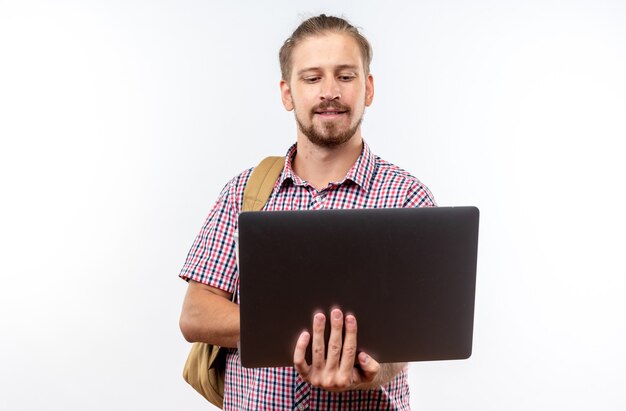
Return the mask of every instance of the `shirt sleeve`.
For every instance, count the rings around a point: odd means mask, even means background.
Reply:
[[[418,181],[417,181],[413,184],[412,184],[407,193],[407,197],[403,206],[405,208],[436,207],[438,206],[435,200],[433,195],[428,188]]]
[[[196,281],[222,290],[232,294],[236,289],[238,274],[236,260],[234,235],[237,229],[238,217],[241,201],[243,197],[243,189],[249,173],[245,172],[232,180],[224,187],[188,253],[187,257],[179,276],[184,279]]]

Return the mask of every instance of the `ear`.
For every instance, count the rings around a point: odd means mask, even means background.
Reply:
[[[367,75],[366,84],[366,91],[365,102],[365,106],[369,107],[372,104],[374,96],[374,80],[372,74]]]
[[[287,111],[292,111],[294,108],[293,100],[292,99],[291,90],[289,85],[286,81],[281,79],[280,84],[281,96],[282,102],[284,106]]]

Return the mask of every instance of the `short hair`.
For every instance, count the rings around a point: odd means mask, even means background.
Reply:
[[[321,14],[321,15],[309,18],[301,23],[292,34],[284,43],[279,52],[279,57],[282,79],[286,81],[290,80],[292,65],[291,57],[296,46],[303,40],[310,37],[323,35],[329,32],[344,33],[349,35],[356,40],[361,52],[365,74],[369,75],[370,63],[373,56],[373,52],[369,41],[360,33],[358,29],[343,18]]]

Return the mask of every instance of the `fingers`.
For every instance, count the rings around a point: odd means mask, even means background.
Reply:
[[[324,338],[325,322],[326,320],[324,314],[320,313],[314,315],[313,327],[312,350],[312,366],[316,369],[321,369],[325,367],[326,360],[325,359],[325,343]]]
[[[341,358],[340,370],[346,373],[350,373],[354,366],[357,349],[357,322],[354,315],[348,314],[345,318],[345,334]]]
[[[306,362],[305,356],[307,347],[309,343],[310,339],[310,334],[305,331],[299,337],[297,341],[293,359],[294,361],[294,367],[299,374],[304,377],[308,375],[310,371],[310,366]]]
[[[326,368],[332,370],[339,367],[339,361],[341,357],[343,344],[342,339],[343,335],[343,313],[338,309],[333,309],[331,312],[331,329],[328,344],[327,361]]]
[[[357,355],[357,321],[354,315],[350,314],[344,316],[340,309],[333,309],[330,314],[330,335],[327,343],[325,339],[326,316],[321,312],[314,315],[312,333],[304,332],[299,336],[294,353],[294,366],[297,372],[308,382],[316,387],[335,392],[340,392],[361,387],[368,387],[368,383],[376,383],[381,367],[379,363],[364,352]],[[312,362],[309,366],[306,361],[306,351],[310,342],[312,346]],[[360,367],[355,367],[355,360]]]
[[[365,382],[371,382],[378,374],[380,370],[380,363],[379,363],[367,354],[364,351],[358,354],[358,359],[361,370],[362,378]]]

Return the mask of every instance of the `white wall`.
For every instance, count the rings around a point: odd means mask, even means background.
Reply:
[[[468,361],[411,364],[412,406],[420,410],[625,410],[626,272],[623,258],[625,223],[623,140],[626,134],[626,3],[622,1],[514,1],[310,2],[96,1],[0,1],[0,331],[0,410],[202,410],[208,405],[179,378],[188,347],[176,325],[186,285],[176,277],[188,249],[221,187],[229,178],[268,154],[282,154],[296,137],[292,115],[283,110],[279,100],[277,50],[301,18],[323,11],[343,14],[363,29],[374,45],[375,102],[366,115],[363,132],[374,152],[414,173],[432,189],[441,205],[477,205],[482,211],[474,354]]]

